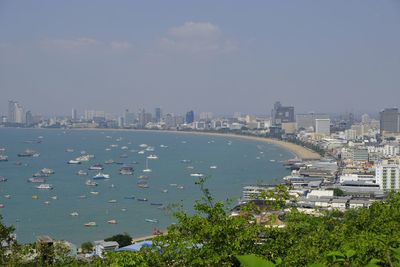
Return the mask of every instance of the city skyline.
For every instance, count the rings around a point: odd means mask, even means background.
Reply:
[[[0,12],[0,85],[3,99],[17,99],[30,109],[42,114],[70,114],[71,106],[79,110],[99,109],[118,114],[124,109],[151,108],[158,105],[175,113],[184,113],[191,109],[210,111],[216,114],[228,114],[237,111],[254,114],[269,114],[275,100],[295,106],[298,112],[306,113],[311,111],[329,113],[338,111],[370,112],[386,107],[397,106],[400,95],[399,84],[400,56],[398,52],[400,37],[394,34],[400,26],[399,3],[395,1],[376,2],[372,1],[337,1],[330,3],[318,3],[307,1],[232,3],[228,1],[192,3],[177,1],[162,3],[109,2],[105,1],[67,2],[41,1],[29,3],[17,1],[1,1]],[[6,113],[7,105],[0,102],[0,112]]]

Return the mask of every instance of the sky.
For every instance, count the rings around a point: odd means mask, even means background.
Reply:
[[[161,107],[164,112],[182,114],[189,110],[197,112],[208,111],[217,114],[231,114],[238,111],[244,114],[269,114],[274,102],[279,100],[284,105],[295,106],[295,113],[312,112],[377,112],[386,107],[400,106],[400,1],[392,0],[278,1],[234,1],[228,0],[170,1],[34,0],[0,0],[0,114],[6,114],[8,100],[15,100],[34,113],[50,114],[70,114],[73,107],[81,114],[86,110],[102,110],[119,115],[127,108],[135,112],[141,107],[153,113],[155,107]]]

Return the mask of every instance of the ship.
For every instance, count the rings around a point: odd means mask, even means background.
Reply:
[[[101,172],[100,172],[91,178],[96,179],[109,179],[110,177],[110,175],[109,174],[105,174]]]

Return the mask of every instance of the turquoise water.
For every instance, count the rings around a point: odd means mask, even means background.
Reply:
[[[195,185],[196,178],[189,175],[193,173],[201,173],[211,176],[206,185],[216,198],[222,200],[231,199],[235,201],[240,197],[243,186],[260,182],[273,183],[289,173],[279,162],[294,157],[291,153],[273,145],[252,141],[221,137],[160,132],[120,131],[86,131],[0,128],[0,147],[6,148],[5,154],[9,156],[9,162],[0,162],[0,174],[9,180],[0,184],[0,202],[6,206],[0,210],[5,224],[14,224],[19,242],[32,242],[38,234],[46,234],[56,239],[63,239],[78,244],[87,241],[99,240],[124,231],[134,236],[150,235],[155,227],[163,229],[174,221],[169,211],[150,204],[153,202],[161,203],[166,207],[172,204],[181,204],[190,211],[194,201],[200,197],[199,187]],[[51,168],[56,172],[46,181],[54,186],[54,190],[40,190],[35,188],[38,184],[28,183],[27,179],[43,168]],[[100,162],[105,168],[103,172],[111,175],[111,179],[98,181],[98,187],[87,187],[85,181],[95,175],[97,171],[89,171],[87,167]],[[156,154],[160,159],[147,161],[152,172],[147,174],[149,188],[144,189],[137,187],[137,181],[145,167],[146,157],[150,154]],[[138,162],[131,165],[135,170],[134,176],[124,176],[117,173],[121,165],[107,165],[103,163],[110,159],[126,163]],[[78,165],[69,165],[66,161],[76,158],[83,150],[96,156],[91,161]],[[27,149],[32,149],[40,153],[39,157],[17,158],[17,154]],[[140,143],[155,147],[155,151],[138,154]],[[83,225],[90,221],[95,221],[98,226],[89,228]],[[75,174],[81,169],[88,172],[89,176],[79,176]],[[144,219],[157,219],[158,223],[149,223]],[[118,224],[107,224],[110,219],[118,220]],[[138,201],[137,198],[148,198],[147,202]],[[73,211],[79,212],[79,216],[70,216]],[[191,160],[191,163],[181,163],[183,159]],[[126,199],[123,197],[133,195],[135,199]],[[66,152],[66,148],[72,148],[75,152]],[[99,195],[93,195],[89,191],[98,191]],[[181,185],[185,189],[179,189],[173,184]],[[32,199],[32,195],[38,195],[38,200]],[[42,140],[40,144],[29,140]],[[127,154],[128,158],[121,158],[121,154]],[[122,146],[127,146],[128,150],[121,150]],[[108,203],[112,198],[117,203]],[[210,169],[214,164],[217,169]],[[119,147],[111,147],[112,143]],[[85,199],[79,197],[86,194]],[[10,194],[10,198],[3,197]],[[21,162],[19,166],[14,163]]]

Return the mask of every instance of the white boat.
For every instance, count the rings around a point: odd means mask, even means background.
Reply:
[[[110,179],[110,175],[109,174],[105,174],[100,172],[91,178],[96,179]]]
[[[74,211],[75,212],[70,213],[71,216],[79,216],[78,212]]]
[[[205,175],[201,173],[191,173],[190,176],[195,177],[204,177]]]
[[[163,189],[162,192],[164,193],[168,193],[168,190],[167,189]]]
[[[118,147],[118,144],[113,144],[109,146],[115,148]]]
[[[210,166],[210,169],[217,169],[217,166],[213,165],[214,166]]]
[[[180,185],[181,186],[177,186],[177,189],[183,190],[184,188],[184,186]]]
[[[44,174],[50,174],[48,175],[53,174],[54,174],[54,170],[47,168],[43,168],[40,172]]]
[[[98,195],[100,193],[97,191],[91,191],[90,193],[94,195]]]
[[[66,163],[71,164],[81,164],[81,161],[74,159],[76,160],[70,160]]]
[[[146,222],[157,223],[158,223],[158,220],[156,219],[145,219]]]
[[[146,151],[152,152],[156,149],[155,148],[150,146],[146,148]]]
[[[126,146],[122,146],[121,149],[121,150],[125,150],[130,149]]]
[[[271,159],[270,162],[275,162],[277,160]]]
[[[118,223],[117,220],[113,219],[112,220],[108,220],[107,223],[110,224],[117,224]]]
[[[95,181],[89,180],[88,180],[84,183],[88,186],[97,186],[98,185]]]
[[[4,155],[0,155],[0,161],[8,161],[8,156]]]
[[[70,148],[67,148],[66,151],[67,152],[71,153],[74,152],[74,149]]]
[[[147,156],[147,159],[153,159],[151,160],[155,159],[158,159],[158,156],[154,154],[150,154],[152,155]]]
[[[140,146],[138,147],[145,148],[149,145],[145,144],[141,144],[142,145],[138,145]]]
[[[59,198],[56,196],[52,196],[51,199],[56,200]]]
[[[88,155],[84,155],[77,157],[76,160],[79,161],[89,161],[90,160],[90,156]]]
[[[81,176],[85,176],[89,174],[85,171],[81,170],[79,170],[77,174],[77,175]]]
[[[53,189],[52,185],[48,184],[41,184],[35,188],[40,189],[49,189],[47,190]]]
[[[117,200],[113,199],[112,199],[107,202],[109,203],[117,203]]]
[[[168,148],[168,146],[161,144],[160,147],[163,148]]]
[[[148,173],[153,171],[148,167],[148,159],[146,159],[146,169],[143,170],[143,172]]]
[[[87,222],[89,223],[85,223],[84,226],[87,227],[93,227],[97,226],[96,222]]]
[[[145,152],[146,151],[142,150],[137,153],[139,154],[144,154]]]
[[[89,170],[103,170],[104,169],[102,165],[100,164],[96,164],[91,166],[90,165]]]

